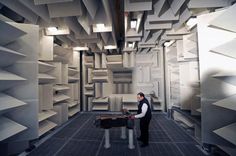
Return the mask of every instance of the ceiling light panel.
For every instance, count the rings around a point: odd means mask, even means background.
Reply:
[[[90,49],[87,47],[74,47],[73,50],[76,51],[88,51]]]
[[[115,45],[107,45],[103,47],[105,48],[103,49],[107,49],[105,50],[110,49],[117,49],[117,46]]]
[[[131,29],[136,29],[137,23],[137,19],[133,19],[130,21],[130,25]]]

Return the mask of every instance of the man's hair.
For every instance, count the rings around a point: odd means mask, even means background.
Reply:
[[[145,97],[144,93],[140,92],[136,95],[142,96],[140,97]]]

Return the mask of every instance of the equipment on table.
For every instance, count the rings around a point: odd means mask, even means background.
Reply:
[[[122,139],[126,139],[126,127],[129,131],[129,146],[127,146],[131,149],[134,149],[133,137],[134,119],[131,119],[131,116],[129,112],[127,111],[123,111],[123,114],[110,114],[100,115],[96,117],[95,122],[95,126],[101,128],[105,129],[105,148],[109,148],[110,146],[110,140],[109,129],[113,127],[121,127],[121,137]]]

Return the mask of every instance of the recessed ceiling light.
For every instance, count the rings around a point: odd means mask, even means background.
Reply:
[[[137,25],[137,20],[136,19],[132,19],[130,22],[130,25],[132,29],[135,29]]]
[[[115,45],[108,45],[104,46],[104,49],[117,49],[117,46]]]
[[[133,48],[133,43],[129,42],[128,45],[129,48]]]
[[[88,51],[90,49],[87,47],[74,47],[73,50],[76,51]]]
[[[96,24],[96,27],[101,30],[102,29],[106,26],[102,23],[98,23],[100,24]]]
[[[164,43],[164,46],[167,47],[171,46],[175,41],[176,40],[170,40],[172,41],[168,41]]]
[[[94,33],[107,32],[112,32],[112,25],[110,24],[104,25],[106,24],[100,23],[96,24],[93,24],[92,29],[93,27],[93,31]]]
[[[190,29],[196,25],[197,23],[197,18],[190,18],[186,23],[187,27]]]
[[[66,35],[70,34],[70,31],[68,27],[59,27],[61,28],[55,27],[49,27],[45,28],[45,33],[47,36],[60,35]]]
[[[56,27],[48,27],[47,30],[53,32],[57,31],[59,29]]]

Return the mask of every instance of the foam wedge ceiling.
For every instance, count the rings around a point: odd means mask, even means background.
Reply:
[[[7,0],[0,0],[0,3],[4,6],[0,9],[6,7],[23,17],[27,23],[37,24],[44,28],[54,26],[64,30],[68,30],[66,35],[62,33],[56,37],[56,38],[70,47],[79,46],[88,46],[91,52],[103,52],[107,50],[103,46],[110,45],[114,45],[124,51],[130,50],[128,46],[130,42],[134,43],[131,49],[132,50],[140,49],[139,51],[157,46],[162,44],[166,41],[173,39],[182,39],[178,36],[169,34],[185,29],[187,20],[192,17],[211,10],[229,6],[233,4],[234,0],[162,0],[126,0],[122,1],[118,0],[100,0],[100,2],[96,0],[24,0],[20,0],[14,3]],[[223,14],[217,21],[212,21],[211,25],[217,27],[226,27],[230,31],[236,30],[231,25],[223,26],[221,21],[224,20]],[[131,28],[131,21],[135,20],[136,24],[135,28]],[[103,29],[98,29],[97,24],[103,24]],[[232,9],[224,14],[229,14],[235,10]]]

